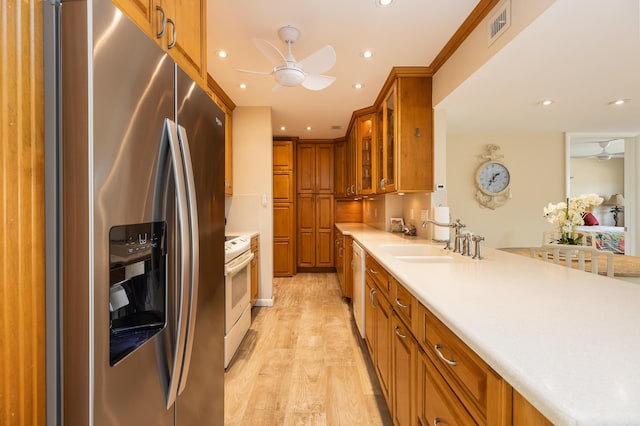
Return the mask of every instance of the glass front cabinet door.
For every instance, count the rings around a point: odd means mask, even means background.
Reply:
[[[378,122],[380,127],[380,131],[378,136],[377,157],[378,162],[377,166],[378,192],[392,192],[396,190],[396,136],[396,84],[394,83],[378,110]]]
[[[374,146],[375,142],[374,129],[375,114],[371,113],[359,117],[357,121],[357,168],[358,194],[374,194],[376,191],[376,182],[377,184],[376,170],[374,166],[375,160],[375,153]]]

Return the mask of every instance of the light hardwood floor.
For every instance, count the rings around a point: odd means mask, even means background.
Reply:
[[[254,308],[252,325],[225,374],[225,425],[392,425],[391,419],[370,363],[364,344],[356,333],[348,303],[341,298],[336,273],[303,273],[290,278],[274,278],[273,287],[275,302],[273,307]]]

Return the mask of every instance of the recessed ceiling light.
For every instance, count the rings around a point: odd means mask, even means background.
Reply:
[[[548,100],[543,100],[539,102],[539,105],[544,106],[544,107],[552,105],[554,102],[553,100],[547,99]]]
[[[248,86],[244,83],[242,83],[238,86],[242,89],[246,89],[247,87]]]
[[[356,89],[361,89],[363,86],[364,85],[360,83],[356,83],[352,86]]]
[[[370,50],[366,50],[362,52],[361,51],[361,56],[362,56],[367,59],[372,57],[373,56],[373,52]]]
[[[281,126],[280,129],[282,131],[286,130],[286,127],[285,126]]]
[[[390,6],[393,2],[393,0],[376,0],[375,2],[377,6],[382,7],[386,7]]]
[[[608,101],[608,105],[617,105],[617,106],[625,104],[631,101],[629,100],[631,99],[617,99],[609,102]]]
[[[218,52],[217,50],[217,56],[220,58],[226,58],[227,56],[227,52],[223,50],[219,50]]]
[[[307,126],[306,129],[308,131],[312,130],[311,129],[311,126]]]

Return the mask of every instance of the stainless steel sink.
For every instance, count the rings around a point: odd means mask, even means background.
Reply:
[[[393,256],[397,259],[404,262],[415,263],[444,263],[453,262],[453,256],[439,255],[441,256]]]
[[[435,257],[446,256],[447,254],[441,246],[437,246],[425,244],[421,244],[381,244],[380,247],[393,256],[426,256]]]
[[[416,244],[381,244],[381,248],[400,261],[412,263],[441,263],[452,262],[454,259],[448,252],[444,251],[442,247],[418,243]]]

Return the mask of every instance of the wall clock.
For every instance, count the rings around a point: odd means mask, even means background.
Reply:
[[[511,188],[510,190],[511,177],[509,169],[501,160],[504,156],[496,152],[501,148],[496,145],[490,144],[486,146],[487,154],[481,156],[482,162],[476,171],[475,180],[477,188],[476,193],[476,199],[479,203],[481,207],[493,209],[502,206],[505,202],[511,198]]]

